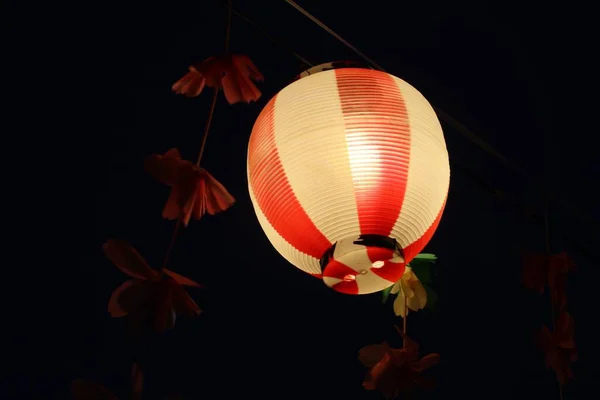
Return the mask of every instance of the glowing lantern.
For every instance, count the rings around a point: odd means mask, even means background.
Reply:
[[[437,227],[444,208],[449,186],[450,173],[448,156],[441,126],[431,105],[415,88],[398,78],[380,71],[358,68],[338,68],[330,63],[308,71],[282,90],[265,106],[254,125],[250,139],[247,164],[250,196],[258,219],[265,233],[277,251],[292,264],[310,274],[322,278],[327,285],[340,292],[351,294],[365,294],[385,289],[400,279],[407,263],[425,247]]]

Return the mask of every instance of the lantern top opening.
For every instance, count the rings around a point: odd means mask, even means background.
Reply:
[[[356,68],[373,69],[360,62],[350,61],[334,61],[331,62],[320,64],[312,67],[304,71],[295,77],[294,82],[310,75],[318,74],[317,73],[334,69],[347,68]]]

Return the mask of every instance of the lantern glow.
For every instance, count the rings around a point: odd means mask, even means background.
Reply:
[[[309,74],[284,88],[264,107],[253,128],[248,149],[248,175],[250,196],[259,222],[272,244],[285,259],[307,273],[322,278],[327,285],[340,292],[352,294],[370,293],[384,289],[400,279],[408,262],[424,248],[436,229],[442,214],[448,190],[450,173],[448,156],[441,126],[430,104],[416,89],[400,79],[383,72],[358,68],[340,68]]]

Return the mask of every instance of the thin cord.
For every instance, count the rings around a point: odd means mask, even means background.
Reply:
[[[161,269],[162,271],[167,266],[172,251],[181,225],[181,218],[178,218],[173,232],[166,252],[163,261]]]
[[[407,325],[407,316],[408,312],[407,301],[407,297],[405,292],[404,295],[404,309],[403,328],[404,338],[403,343],[403,347],[405,350],[407,339],[406,341]]]
[[[208,116],[202,138],[201,145],[198,155],[196,163],[197,166],[201,166],[200,165],[206,144],[207,139],[210,129],[214,113],[216,106],[217,98],[218,100],[219,89],[215,89],[213,95]]]
[[[349,48],[366,61],[373,67],[379,70],[384,71],[384,69],[373,60],[371,59],[355,47],[326,25],[296,3],[291,0],[284,0],[289,4],[312,21],[326,31],[335,38]]]
[[[244,14],[232,8],[232,13],[239,18],[257,30],[272,43],[280,47],[284,50],[289,52],[296,58],[303,63],[312,68],[315,64],[309,61],[301,55],[290,48],[290,46],[286,45],[269,34],[261,27],[259,25]]]

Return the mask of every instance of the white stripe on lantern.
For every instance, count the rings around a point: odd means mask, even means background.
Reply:
[[[276,141],[280,159],[291,187],[297,199],[318,230],[332,243],[338,240],[360,234],[358,215],[346,139],[345,125],[338,91],[335,71],[331,70],[305,77],[280,92],[276,100],[274,123]]]
[[[342,282],[342,279],[332,277],[328,277],[324,276],[323,279],[324,283],[328,286],[331,287],[340,282]]]
[[[380,291],[396,283],[387,280],[377,275],[370,271],[365,274],[356,276],[356,280],[358,287],[359,294],[368,294]]]
[[[268,220],[264,215],[257,202],[251,185],[249,185],[249,194],[258,220],[266,236],[277,251],[289,262],[305,272],[312,274],[321,274],[321,268],[318,260],[306,254],[299,251],[279,235]]]
[[[403,96],[408,113],[411,132],[411,150],[406,191],[403,206],[392,231],[391,236],[397,239],[403,249],[421,238],[434,221],[442,208],[448,192],[450,173],[447,151],[441,126],[432,107],[421,93],[413,87],[400,79],[394,77]]]

